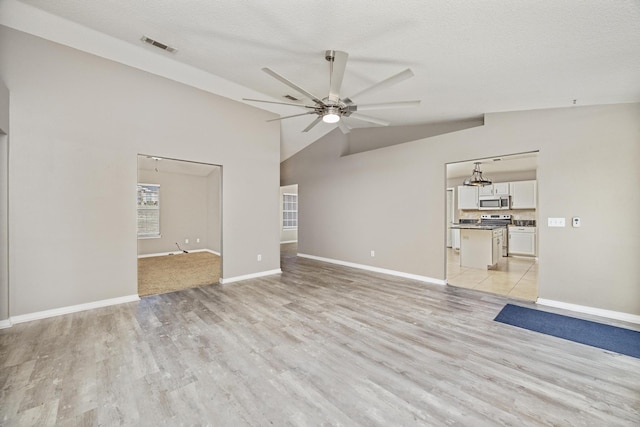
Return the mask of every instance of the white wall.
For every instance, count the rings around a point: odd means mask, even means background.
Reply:
[[[11,93],[10,119],[11,137],[9,190],[10,240],[10,316],[137,294],[137,269],[136,208],[137,154],[150,153],[162,157],[222,165],[224,170],[223,195],[223,279],[279,269],[278,187],[279,147],[279,124],[265,122],[272,114],[120,64],[0,26],[0,76]],[[262,254],[262,263],[255,260],[258,253]]]
[[[298,186],[294,184],[282,187],[280,187],[280,215],[279,224],[281,231],[280,242],[297,242],[298,238],[298,229],[285,229],[282,227],[283,221],[283,194],[298,194]]]
[[[213,246],[219,249],[219,242],[209,242],[209,230],[220,227],[220,223],[211,217],[211,211],[219,209],[219,199],[214,201],[211,193],[218,193],[219,182],[209,177],[158,171],[138,170],[138,183],[160,184],[160,238],[146,238],[138,239],[138,255],[145,255],[178,251],[176,241],[183,250],[189,250],[209,249]],[[211,218],[216,223],[209,224]],[[185,243],[185,239],[189,239],[189,243]]]
[[[487,114],[484,126],[343,157],[348,140],[342,134],[334,131],[281,164],[281,184],[298,183],[300,193],[300,215],[305,221],[299,231],[298,252],[405,272],[441,280],[445,278],[445,210],[446,164],[476,158],[484,158],[539,150],[537,177],[538,184],[539,252],[539,298],[626,313],[640,316],[640,222],[624,220],[640,210],[640,169],[637,164],[640,157],[640,104],[613,105]],[[544,225],[547,217],[563,217],[570,219],[573,215],[582,217],[582,228],[549,228]],[[370,258],[369,250],[376,250],[376,258]]]
[[[8,89],[0,79],[0,322],[9,318],[9,306],[8,302],[9,296],[8,248],[8,182],[9,124],[10,120],[9,111],[10,98]]]

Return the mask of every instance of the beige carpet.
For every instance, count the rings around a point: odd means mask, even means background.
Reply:
[[[144,296],[169,292],[199,286],[217,284],[220,276],[220,256],[207,252],[186,253],[138,259],[138,295]]]

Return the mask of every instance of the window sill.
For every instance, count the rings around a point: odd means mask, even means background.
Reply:
[[[161,235],[156,235],[158,236],[137,236],[138,240],[156,239],[158,239],[162,237]]]

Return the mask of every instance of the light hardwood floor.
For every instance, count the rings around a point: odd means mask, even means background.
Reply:
[[[466,288],[508,296],[512,298],[534,302],[538,296],[538,264],[536,259],[532,257],[501,257],[497,264],[497,268],[492,270],[471,268],[460,266],[460,257],[459,252],[447,247],[447,283],[453,286]]]
[[[50,425],[158,426],[163,425],[268,426],[296,425],[389,426],[485,426],[502,425],[525,426],[637,426],[640,419],[640,360],[498,323],[492,320],[509,299],[462,288],[439,286],[298,258],[286,247],[282,259],[283,274],[225,285],[213,285],[143,298],[137,302],[20,324],[0,332],[0,424],[9,426]]]

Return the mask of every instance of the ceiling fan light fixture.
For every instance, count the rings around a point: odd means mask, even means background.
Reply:
[[[329,107],[323,115],[322,120],[326,123],[337,123],[340,119],[339,109],[334,107]]]
[[[463,183],[464,186],[484,186],[491,185],[492,181],[488,178],[484,178],[480,169],[480,162],[475,162],[473,171],[471,177],[466,179]]]
[[[275,121],[312,114],[317,116],[302,132],[307,132],[322,121],[329,124],[337,124],[343,133],[348,133],[350,129],[341,118],[347,117],[381,126],[389,126],[390,122],[361,114],[353,114],[358,111],[358,107],[352,99],[341,95],[341,88],[349,55],[345,51],[332,50],[327,50],[324,57],[329,63],[329,89],[327,97],[318,97],[280,74],[267,67],[263,67],[262,71],[312,101],[301,103],[299,98],[289,95],[284,95],[291,103],[245,98],[241,99],[247,101],[294,106],[307,109],[305,113],[283,116],[276,119],[269,119],[268,122]],[[365,93],[370,94],[392,86],[413,76],[413,72],[408,68],[403,71],[377,83],[360,92],[357,97]],[[398,102],[386,102],[364,105],[366,110],[410,107],[417,107],[421,101],[400,101]]]

